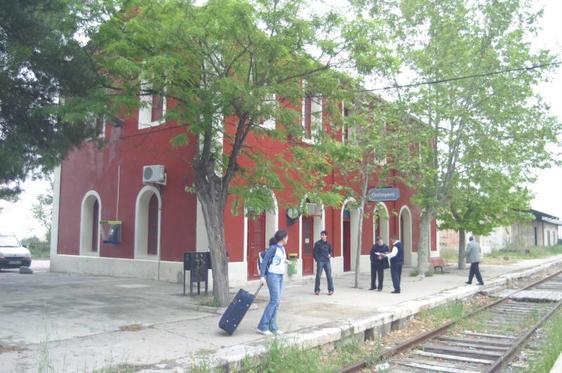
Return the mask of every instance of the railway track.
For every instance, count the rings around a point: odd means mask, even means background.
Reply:
[[[504,290],[499,295],[500,299],[467,315],[464,319],[452,322],[414,338],[383,353],[379,364],[371,369],[378,372],[406,373],[431,372],[464,373],[496,372],[504,366],[518,350],[545,321],[562,306],[562,271],[553,275],[518,290]],[[340,373],[358,372],[366,369],[367,362],[363,361],[343,369]]]

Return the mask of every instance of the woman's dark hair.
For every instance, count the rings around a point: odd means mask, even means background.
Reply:
[[[269,244],[272,245],[276,244],[286,238],[288,234],[287,233],[285,230],[278,230],[274,235],[269,241]]]

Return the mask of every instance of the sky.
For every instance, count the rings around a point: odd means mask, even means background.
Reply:
[[[46,230],[31,216],[31,209],[39,194],[49,192],[49,181],[38,180],[27,182],[23,184],[24,191],[21,195],[19,201],[15,203],[8,203],[0,200],[0,233],[13,233],[20,239],[34,235],[43,236]],[[562,166],[539,171],[537,181],[529,187],[536,195],[532,202],[532,208],[562,218]],[[539,48],[548,48],[554,53],[558,55],[558,61],[562,61],[562,23],[559,18],[562,13],[562,0],[536,0],[532,2],[537,8],[543,6],[545,11],[541,23],[543,29],[533,41],[534,45]],[[557,116],[562,122],[562,65],[558,67],[551,80],[539,86],[538,90],[545,100],[551,107],[551,113]]]

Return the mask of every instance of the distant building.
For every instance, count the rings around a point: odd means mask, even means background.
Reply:
[[[487,253],[493,250],[497,250],[505,248],[510,248],[519,249],[533,247],[547,247],[556,245],[561,238],[560,228],[562,227],[562,221],[558,217],[536,210],[532,209],[528,211],[535,216],[533,220],[515,222],[509,226],[499,227],[493,230],[489,235],[478,237],[483,253]],[[449,230],[439,231],[440,250],[447,249],[457,249],[459,241],[457,232]]]

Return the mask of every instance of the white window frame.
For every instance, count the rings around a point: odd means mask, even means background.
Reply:
[[[91,256],[100,256],[101,238],[101,228],[100,223],[102,212],[102,204],[100,195],[94,190],[89,190],[84,196],[81,203],[80,224],[80,240],[79,251],[80,255]],[[96,223],[98,228],[97,231],[97,246],[95,252],[91,246],[91,244],[93,237],[93,232],[92,228],[94,223]],[[97,222],[93,221],[93,204],[97,201],[98,205],[98,211]]]
[[[155,187],[151,185],[146,185],[137,194],[135,205],[135,223],[134,246],[134,259],[156,260],[160,258],[161,248],[161,233],[162,228],[161,224],[162,218],[162,197],[159,190]],[[148,254],[148,237],[149,203],[153,195],[156,195],[158,200],[157,245],[157,254]]]
[[[276,118],[273,116],[270,117],[265,119],[260,125],[261,128],[267,130],[275,130],[276,128]],[[274,105],[278,105],[277,99],[277,95],[273,93],[274,94],[270,94],[266,95],[265,102],[269,102],[272,101]]]
[[[141,82],[141,88],[139,94],[139,100],[140,102],[138,114],[138,129],[144,129],[149,128],[161,125],[165,122],[165,118],[167,106],[167,101],[166,96],[162,96],[163,102],[162,118],[156,121],[152,121],[152,107],[153,95],[143,94],[144,91],[148,91],[152,88],[152,84],[145,81]]]
[[[301,103],[301,123],[303,130],[302,142],[309,144],[316,144],[318,136],[322,128],[323,120],[323,101],[321,96],[313,95],[308,96],[303,96]],[[311,99],[311,107],[310,111],[311,129],[310,138],[306,137],[306,100],[310,97]]]

